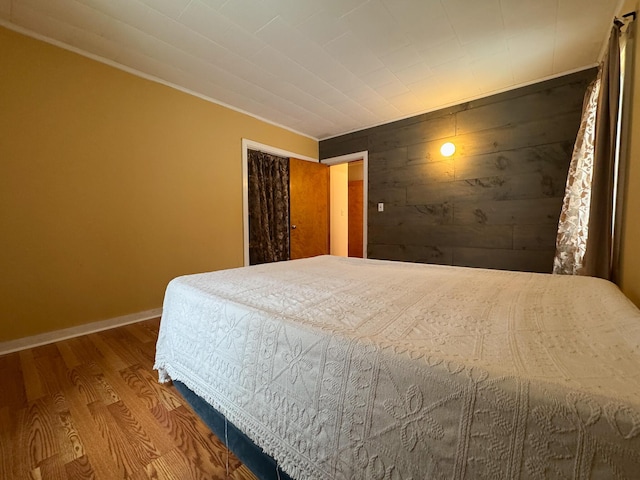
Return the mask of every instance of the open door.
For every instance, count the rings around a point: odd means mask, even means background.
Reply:
[[[348,184],[348,257],[354,257],[363,258],[363,179],[351,180],[350,177]]]
[[[290,250],[290,259],[296,259],[329,254],[329,169],[325,164],[290,158]]]

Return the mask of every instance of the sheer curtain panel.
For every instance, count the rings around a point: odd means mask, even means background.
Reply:
[[[594,276],[611,279],[613,221],[617,171],[616,164],[616,153],[620,97],[620,50],[619,43],[621,22],[616,20],[610,34],[607,53],[600,67],[596,84],[588,89],[581,124],[573,153],[559,225],[554,263],[554,273],[564,273]]]

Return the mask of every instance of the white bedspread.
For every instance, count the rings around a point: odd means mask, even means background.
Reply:
[[[282,469],[299,479],[385,479],[640,478],[640,311],[611,283],[597,279],[354,259],[323,257],[180,277],[168,284],[155,361],[161,380],[177,379],[204,398],[278,461]]]

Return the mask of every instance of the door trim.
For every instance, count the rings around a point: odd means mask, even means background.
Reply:
[[[273,155],[289,158],[293,157],[299,159],[312,162],[319,163],[319,160],[310,157],[271,146],[244,138],[242,138],[242,181],[243,196],[242,200],[243,212],[243,248],[244,266],[249,266],[250,262],[249,251],[249,229],[248,220],[249,216],[248,209],[248,150],[254,150],[259,151]]]
[[[368,150],[363,151],[320,160],[320,162],[329,166],[361,160],[363,161],[363,258],[367,258],[367,244],[368,240],[367,236],[368,218],[367,211],[368,213]]]

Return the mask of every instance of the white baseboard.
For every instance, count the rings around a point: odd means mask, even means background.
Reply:
[[[133,314],[126,315],[110,319],[76,326],[9,341],[0,342],[0,355],[6,354],[18,351],[64,340],[121,326],[154,318],[161,316],[162,312],[162,307]]]

